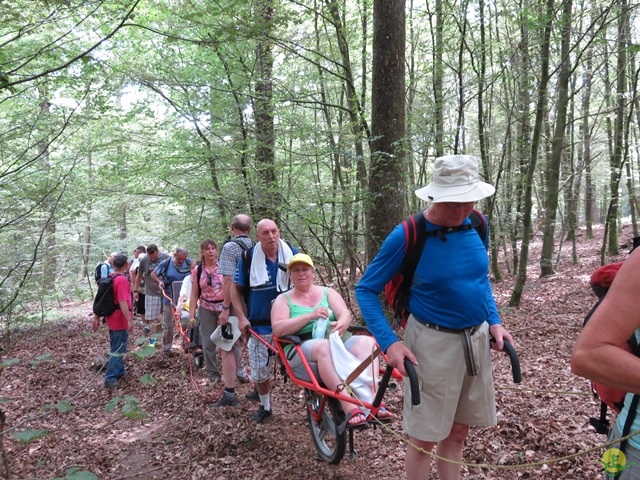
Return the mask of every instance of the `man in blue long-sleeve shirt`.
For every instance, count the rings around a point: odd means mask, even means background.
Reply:
[[[405,234],[402,225],[397,226],[386,239],[356,288],[356,298],[368,327],[386,353],[391,364],[405,374],[404,359],[409,359],[416,367],[420,383],[421,404],[413,407],[409,398],[405,397],[403,427],[411,442],[406,457],[406,471],[408,479],[429,478],[430,453],[436,444],[438,456],[457,461],[462,459],[463,446],[471,425],[486,426],[497,424],[490,354],[490,337],[496,340],[492,347],[501,351],[504,339],[512,341],[512,336],[501,326],[488,275],[489,261],[487,253],[488,229],[484,230],[484,239],[472,228],[458,228],[471,223],[469,218],[475,202],[494,194],[495,188],[479,179],[477,158],[465,155],[452,155],[435,159],[432,183],[416,191],[418,197],[432,203],[424,212],[427,231],[442,230],[441,234],[427,236],[422,254],[415,271],[408,301],[408,310],[412,313],[408,319],[403,343],[393,331],[384,314],[378,295],[401,268],[405,253]],[[439,477],[444,480],[460,479],[461,465],[437,459]]]

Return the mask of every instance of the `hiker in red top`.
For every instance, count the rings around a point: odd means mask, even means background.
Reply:
[[[114,302],[118,304],[118,308],[110,315],[106,316],[106,324],[109,329],[110,345],[110,357],[105,375],[105,388],[114,388],[118,381],[127,374],[124,366],[123,357],[127,350],[128,338],[128,332],[134,328],[130,284],[126,276],[128,265],[128,260],[125,254],[120,253],[115,256],[113,261],[115,269],[111,275],[113,279]],[[100,326],[101,320],[98,315],[94,315],[93,330],[97,331]]]

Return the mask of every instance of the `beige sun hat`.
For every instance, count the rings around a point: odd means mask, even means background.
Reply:
[[[478,201],[495,194],[495,187],[485,182],[481,181],[478,169],[478,160],[475,156],[463,155],[450,155],[438,158],[434,161],[432,180],[428,185],[415,191],[416,196],[421,199],[432,203],[449,202],[465,203]]]

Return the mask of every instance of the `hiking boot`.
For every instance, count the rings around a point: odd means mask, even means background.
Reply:
[[[265,410],[263,405],[262,407],[262,404],[257,411],[252,415],[251,414],[250,420],[251,420],[257,423],[261,423],[266,419],[272,416],[272,411],[270,410]]]
[[[174,355],[173,351],[169,350],[163,350],[163,357],[168,358],[170,358],[174,356]]]
[[[246,384],[250,382],[250,381],[246,374],[244,375],[237,375],[236,377],[237,381],[241,384]]]
[[[238,400],[235,394],[231,395],[224,393],[222,397],[217,401],[209,405],[213,408],[225,407],[229,406],[234,407],[238,406],[239,404]]]
[[[259,395],[257,389],[254,388],[254,390],[252,392],[245,394],[245,399],[251,401],[260,401]]]
[[[199,354],[195,354],[194,357],[194,363],[196,367],[196,368],[200,369],[204,367],[204,359],[202,354],[201,353]]]
[[[147,325],[146,324],[143,328],[143,334],[145,335],[149,335],[150,333],[150,327]]]

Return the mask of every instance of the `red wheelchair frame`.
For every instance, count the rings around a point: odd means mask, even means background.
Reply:
[[[375,426],[387,422],[377,419],[378,411],[383,407],[382,399],[392,376],[399,379],[403,376],[388,363],[380,380],[378,389],[373,402],[362,401],[347,394],[344,386],[339,386],[336,391],[330,390],[318,381],[309,363],[301,351],[301,339],[294,335],[279,337],[273,336],[273,345],[267,342],[258,334],[250,328],[249,332],[279,358],[288,378],[296,385],[304,389],[307,409],[307,420],[314,444],[321,458],[331,464],[338,464],[345,455],[347,443],[347,431],[349,435],[349,457],[354,459],[353,430],[365,428],[371,425]],[[355,426],[349,426],[347,417],[340,404],[341,400],[370,410],[369,422]],[[310,380],[303,379],[296,375],[288,361],[284,348],[287,344],[293,344]],[[420,399],[417,375],[411,362],[405,361],[405,367],[409,375],[413,405],[419,404]],[[371,335],[366,327],[358,326],[350,326],[349,331],[354,334]],[[386,355],[380,351],[376,341],[376,348],[372,354],[372,359],[379,354],[386,361]]]

